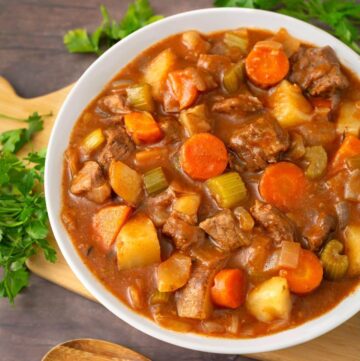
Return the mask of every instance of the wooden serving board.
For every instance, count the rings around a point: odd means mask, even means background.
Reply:
[[[343,360],[350,361],[360,361],[360,313],[341,326],[325,335],[305,344],[301,345],[281,351],[251,355],[250,356],[259,360],[268,361],[339,361]],[[35,136],[32,144],[26,146],[21,152],[26,153],[30,150],[37,150],[46,147],[54,120],[57,113],[66,96],[72,87],[71,85],[65,88],[47,95],[31,99],[26,99],[18,97],[11,86],[5,79],[0,77],[0,113],[22,118],[26,118],[32,112],[37,111],[41,114],[46,114],[53,111],[53,116],[46,119],[44,123],[44,130]],[[51,236],[49,240],[58,251],[58,260],[54,265],[45,261],[42,255],[38,255],[29,260],[28,266],[31,271],[40,276],[63,287],[90,299],[95,300],[91,294],[85,289],[70,269],[56,244],[55,238]],[[25,127],[22,123],[0,119],[0,132],[18,127]]]

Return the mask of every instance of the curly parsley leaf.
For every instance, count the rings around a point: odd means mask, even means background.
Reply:
[[[28,123],[28,128],[23,128],[11,130],[4,132],[0,134],[0,139],[1,151],[6,152],[15,153],[21,149],[26,143],[30,141],[34,134],[35,134],[43,129],[43,118],[52,114],[40,115],[36,112],[35,112],[25,119],[21,119],[7,116],[8,115],[0,114],[0,118],[8,119],[18,121],[24,122]]]
[[[276,11],[305,21],[314,22],[321,25],[327,30],[338,38],[358,53],[360,53],[360,48],[359,44],[360,38],[360,33],[357,26],[360,19],[360,4],[354,0],[346,0],[342,1],[334,0],[308,0],[304,1],[290,0],[215,0],[213,5],[221,7],[242,7]]]
[[[25,261],[39,250],[43,251],[47,261],[56,262],[56,253],[47,240],[48,234],[48,220],[44,194],[43,190],[44,170],[46,151],[29,153],[25,159],[18,158],[13,152],[19,149],[29,140],[34,133],[42,129],[43,123],[42,117],[38,113],[34,113],[26,119],[19,119],[2,115],[1,117],[29,123],[29,127],[25,129],[17,129],[21,132],[10,131],[0,134],[0,139],[3,146],[0,152],[0,267],[4,270],[0,282],[0,297],[7,297],[12,304],[16,295],[28,284],[29,276]],[[13,136],[4,136],[4,134],[20,134],[19,137]]]
[[[155,15],[148,0],[135,0],[128,8],[122,19],[120,21],[116,21],[111,18],[105,6],[101,4],[100,9],[102,17],[102,23],[94,32],[89,34],[87,30],[82,28],[68,31],[64,37],[64,43],[70,53],[95,53],[99,55],[105,49],[109,48],[117,42],[133,32],[148,24],[163,18],[161,15]]]

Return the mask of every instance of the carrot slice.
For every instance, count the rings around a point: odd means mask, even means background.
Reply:
[[[230,308],[234,309],[239,307],[245,302],[246,294],[246,279],[244,271],[237,269],[224,269],[217,273],[214,279],[214,285],[211,289],[211,297],[213,302],[219,306]]]
[[[265,201],[272,204],[281,209],[286,210],[296,208],[298,207],[306,192],[307,184],[307,180],[302,169],[292,163],[286,162],[280,162],[269,166],[265,170],[260,181],[259,190],[261,195]]]
[[[251,81],[262,87],[267,87],[275,85],[285,78],[289,70],[289,60],[282,48],[274,48],[265,46],[257,47],[255,46],[250,52],[247,57],[245,63],[246,72]]]
[[[101,248],[106,251],[110,249],[116,238],[121,228],[125,223],[130,216],[132,211],[131,207],[124,205],[120,205],[116,206],[109,206],[101,209],[93,216],[92,223],[93,228],[97,236],[97,239]]]
[[[127,131],[131,136],[136,144],[143,144],[141,143],[149,144],[157,142],[163,138],[163,134],[159,126],[150,113],[146,112],[131,112],[133,113],[126,114],[124,118],[125,126]]]
[[[313,252],[306,250],[301,250],[299,260],[298,267],[294,269],[283,269],[279,271],[279,276],[286,278],[288,282],[289,288],[292,292],[299,294],[306,294],[316,289],[320,284],[323,278],[323,268],[321,263],[317,256]]]
[[[180,163],[184,171],[192,178],[198,180],[206,180],[210,178],[222,174],[226,167],[228,162],[228,157],[226,148],[223,142],[218,138],[208,133],[198,133],[189,138],[182,146],[180,154]]]
[[[191,105],[195,100],[198,94],[198,90],[196,85],[191,74],[187,72],[182,70],[177,70],[179,71],[174,71],[169,74],[169,81],[174,95],[179,104],[180,109],[183,109]]]
[[[330,168],[330,173],[334,173],[344,168],[346,159],[356,155],[360,155],[360,139],[353,135],[349,134],[345,138],[343,142],[337,151],[332,161]]]

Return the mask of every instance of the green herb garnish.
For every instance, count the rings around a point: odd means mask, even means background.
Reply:
[[[331,33],[337,37],[358,53],[360,53],[360,48],[358,43],[360,39],[360,34],[357,26],[360,20],[360,4],[353,0],[342,1],[336,0],[307,0],[303,1],[295,0],[215,0],[214,5],[220,7],[239,7],[252,8],[275,11],[284,14],[309,22],[314,22],[322,26]]]
[[[154,15],[153,9],[151,7],[148,0],[135,0],[134,3],[130,4],[123,18],[118,22],[110,18],[110,16],[105,6],[101,4],[100,9],[103,18],[102,23],[93,33],[89,34],[86,29],[83,28],[71,30],[66,33],[64,37],[64,43],[70,53],[92,53],[101,54],[103,50],[105,50],[128,35],[146,25],[163,18],[161,15]]]
[[[8,131],[0,134],[0,141],[2,145],[0,152],[0,267],[4,270],[0,282],[0,297],[7,297],[12,304],[15,297],[24,287],[28,285],[29,273],[26,267],[26,260],[40,249],[44,252],[46,259],[54,263],[56,259],[56,252],[49,244],[47,240],[48,232],[48,221],[43,186],[45,158],[45,151],[30,153],[23,159],[18,158],[14,153],[27,143],[31,139],[32,135],[43,128],[43,118],[34,112],[30,117],[24,120],[2,115],[0,117],[29,122],[29,128]]]

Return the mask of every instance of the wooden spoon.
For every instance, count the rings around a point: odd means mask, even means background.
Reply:
[[[120,361],[151,361],[151,360],[136,352],[122,346],[106,341],[94,339],[75,339],[58,345],[53,348],[43,357],[42,361]]]

